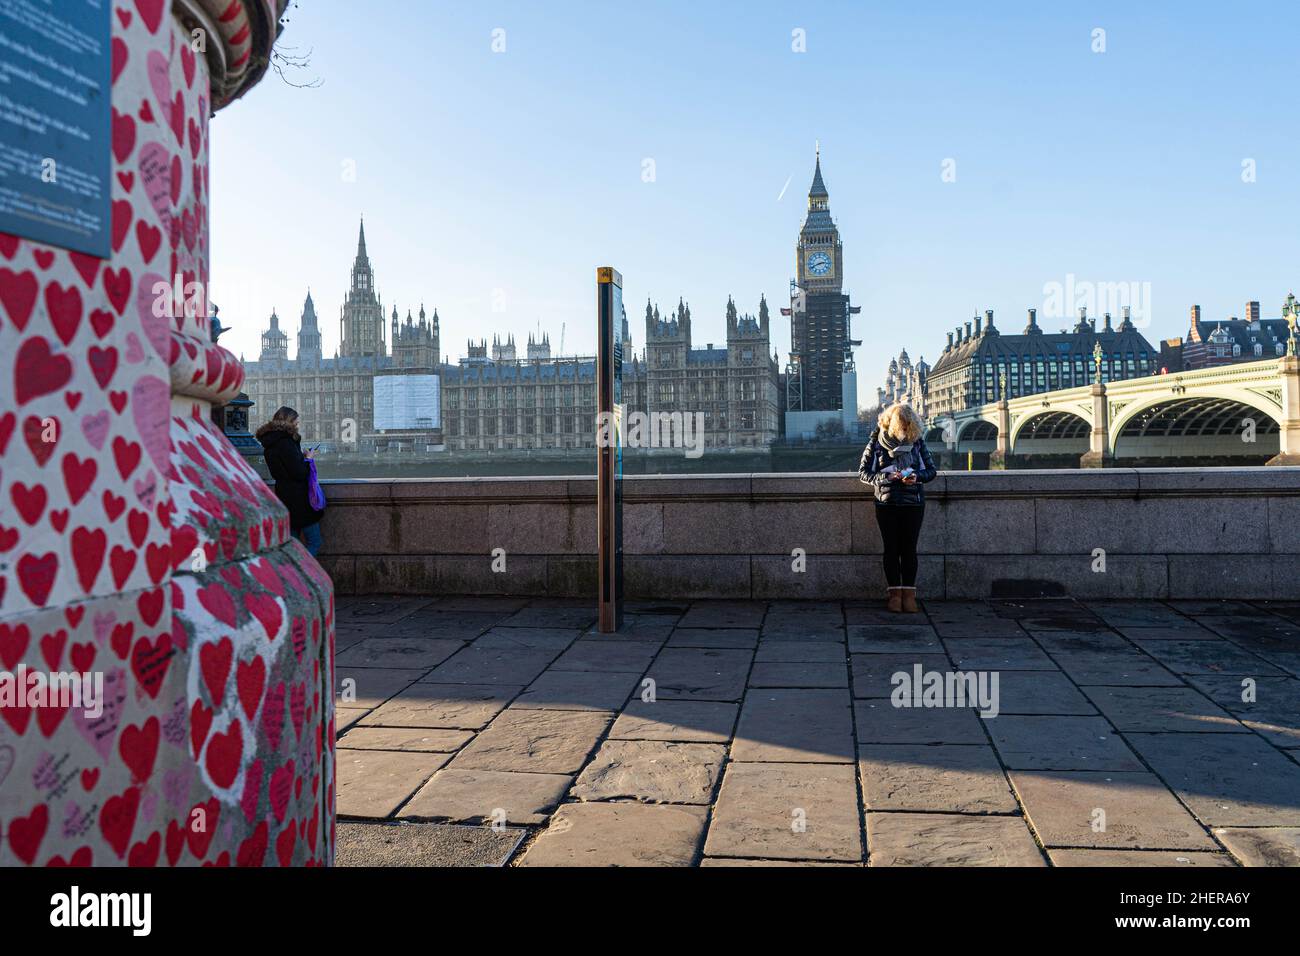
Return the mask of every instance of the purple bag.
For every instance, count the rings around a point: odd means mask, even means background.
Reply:
[[[308,498],[310,506],[317,511],[323,511],[326,506],[326,499],[318,479],[315,460],[309,458],[307,462],[309,467]]]

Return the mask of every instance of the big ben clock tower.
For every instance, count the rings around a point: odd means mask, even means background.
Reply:
[[[842,245],[838,230],[829,213],[829,197],[822,176],[818,149],[813,181],[808,196],[808,211],[798,239],[796,268],[797,282],[801,290],[808,294],[825,293],[839,293],[842,288]]]
[[[800,414],[847,410],[848,417],[856,419],[856,379],[853,366],[852,345],[859,344],[850,338],[850,317],[861,309],[850,305],[849,296],[843,293],[843,251],[839,232],[829,212],[829,197],[822,175],[818,149],[812,183],[808,196],[808,209],[796,246],[796,282],[798,294],[793,296],[790,310],[782,310],[791,316],[791,361],[787,371],[787,411]],[[819,417],[815,414],[797,419],[800,430]],[[787,434],[793,434],[787,420]]]

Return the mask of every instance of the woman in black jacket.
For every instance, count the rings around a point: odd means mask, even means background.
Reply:
[[[272,420],[257,429],[256,436],[263,447],[265,460],[274,483],[275,493],[288,510],[292,532],[314,557],[319,551],[323,543],[319,525],[324,512],[312,508],[309,499],[309,454],[303,455],[298,428],[299,413],[287,406],[282,406],[275,413]]]
[[[874,486],[876,519],[882,536],[884,566],[888,587],[887,607],[892,612],[916,613],[917,544],[924,515],[924,484],[936,478],[937,470],[923,438],[923,422],[907,404],[898,403],[891,406],[882,413],[861,459],[859,474],[861,480]]]

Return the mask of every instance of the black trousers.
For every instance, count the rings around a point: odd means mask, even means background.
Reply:
[[[924,505],[890,505],[877,503],[875,507],[876,518],[881,534],[883,545],[883,561],[886,579],[890,587],[914,587],[918,570],[917,544],[924,516]]]

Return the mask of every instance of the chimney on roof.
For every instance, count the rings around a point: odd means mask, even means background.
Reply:
[[[974,334],[977,339],[982,335],[982,318],[978,315],[974,317]]]
[[[994,327],[994,310],[990,309],[985,311],[986,327],[986,331],[992,331]]]
[[[953,347],[954,341],[954,337],[953,332],[947,332],[947,345],[944,351],[950,351]]]
[[[1104,315],[1104,331],[1108,332],[1113,331],[1112,326],[1112,318],[1110,313],[1106,312]]]
[[[971,339],[971,333],[972,327],[969,321],[965,323],[965,340],[968,341]]]

